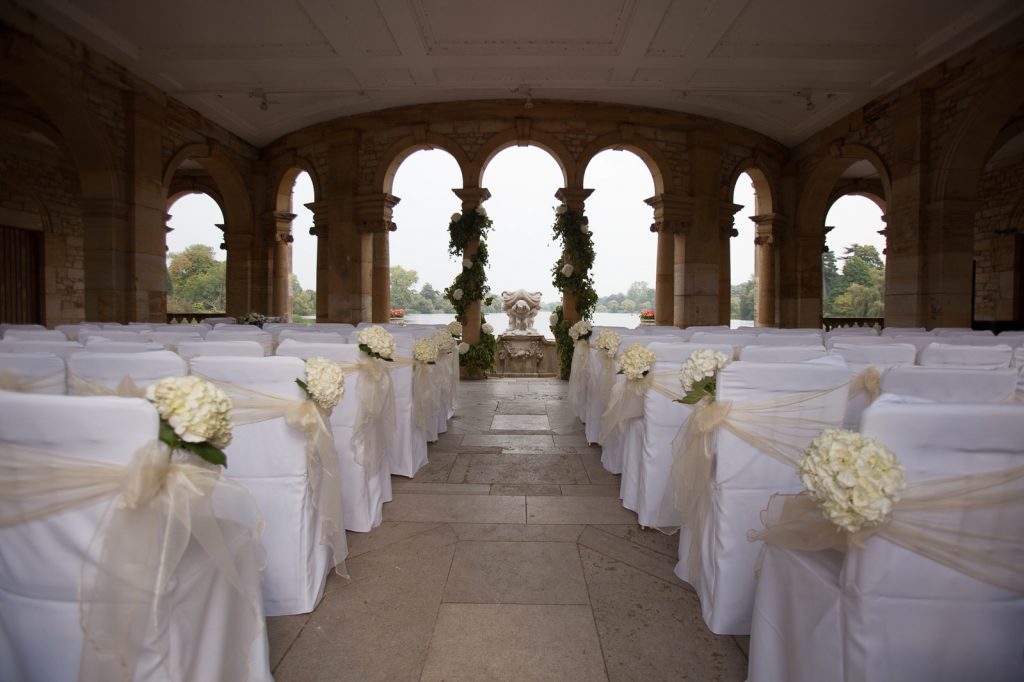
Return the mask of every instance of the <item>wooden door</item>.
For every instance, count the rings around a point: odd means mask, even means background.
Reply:
[[[44,234],[40,231],[28,230],[0,225],[0,322],[18,324],[43,323],[42,239]]]

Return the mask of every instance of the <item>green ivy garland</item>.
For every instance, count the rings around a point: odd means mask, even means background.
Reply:
[[[595,251],[587,217],[568,210],[563,203],[556,210],[552,241],[562,240],[562,254],[552,268],[553,284],[560,292],[569,292],[575,294],[577,311],[582,320],[591,320],[598,301],[598,296],[593,284],[591,272],[595,259]],[[574,345],[567,332],[572,323],[565,318],[562,306],[555,308],[557,323],[551,327],[560,361],[560,377],[568,380],[572,361]]]
[[[443,291],[445,298],[450,301],[455,310],[457,320],[466,328],[468,307],[476,300],[488,306],[492,300],[486,280],[485,266],[489,263],[489,253],[485,238],[492,224],[482,206],[475,210],[453,215],[449,227],[449,255],[465,259],[465,248],[473,238],[479,239],[478,248],[469,268],[463,267],[451,285]],[[494,335],[481,332],[480,341],[460,356],[460,364],[472,374],[483,374],[492,368],[496,351],[496,341]],[[481,313],[481,326],[486,322]]]

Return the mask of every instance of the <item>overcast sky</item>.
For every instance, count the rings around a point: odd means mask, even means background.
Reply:
[[[482,185],[492,193],[485,205],[495,225],[488,240],[491,262],[486,275],[493,292],[522,288],[543,291],[543,302],[556,298],[549,271],[558,256],[558,245],[550,240],[557,190],[565,184],[558,166],[547,153],[536,147],[513,147],[502,151],[486,167]],[[644,163],[632,152],[608,150],[596,156],[586,171],[584,186],[595,190],[585,204],[597,253],[594,271],[596,288],[600,296],[624,292],[634,280],[654,284],[657,236],[649,231],[653,210],[642,201],[654,194],[653,181]],[[450,189],[461,186],[461,176],[454,160],[445,151],[417,151],[402,163],[395,177],[393,193],[402,199],[393,212],[398,231],[390,234],[391,264],[417,271],[420,286],[428,282],[440,291],[449,285],[461,266],[447,255],[447,227],[451,214],[460,209],[460,201]],[[215,225],[224,221],[215,202],[205,195],[187,195],[172,205],[168,248],[172,253],[194,243],[211,244],[220,260],[226,255],[218,248],[223,238]],[[885,240],[876,232],[884,227],[878,207],[866,198],[849,196],[835,202],[825,222],[835,227],[827,236],[827,244],[839,257],[850,243],[873,244],[881,253]],[[293,269],[305,289],[315,288],[316,238],[308,234],[313,216],[303,204],[313,201],[311,181],[301,173],[294,189]],[[734,202],[745,206],[735,215],[739,236],[731,240],[731,283],[745,282],[753,274],[753,188],[745,174],[737,184]]]

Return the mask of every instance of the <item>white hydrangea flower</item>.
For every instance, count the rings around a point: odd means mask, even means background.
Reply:
[[[481,331],[485,334],[493,334],[494,330],[493,326],[488,323],[484,323],[481,327]]]
[[[715,376],[716,372],[727,365],[730,360],[726,354],[709,348],[702,348],[692,353],[683,364],[680,370],[679,379],[684,391],[689,393],[694,385],[705,379]]]
[[[464,294],[462,288],[457,288],[452,293],[452,298],[457,301],[462,299]]]
[[[625,375],[628,380],[636,380],[645,376],[651,369],[656,359],[656,355],[644,345],[640,343],[635,343],[626,349],[621,358],[619,371]]]
[[[461,337],[463,333],[463,327],[461,323],[457,320],[448,323],[447,328],[448,332],[453,336],[457,337]]]
[[[395,350],[395,343],[394,338],[390,332],[379,326],[375,325],[361,330],[357,333],[357,339],[360,344],[368,347],[370,354],[381,359],[389,360],[393,358]]]
[[[473,267],[473,263],[472,259],[468,257],[464,257],[462,263],[464,269],[469,269]]]
[[[565,214],[567,210],[567,205],[563,203],[556,207],[556,211],[555,209],[556,215],[560,216]]]
[[[459,212],[455,212],[457,213],[453,213],[450,219],[451,223],[459,222],[462,218],[462,214]]]
[[[572,325],[569,329],[568,333],[572,340],[575,342],[583,338],[588,338],[592,331],[592,326],[590,322],[586,320],[580,320]]]
[[[449,353],[455,349],[456,343],[452,333],[447,329],[440,329],[435,332],[432,338],[437,346],[440,353]]]
[[[470,350],[470,346],[467,342],[462,342],[458,344],[458,352],[460,355],[464,355]]]
[[[615,357],[621,340],[621,335],[609,329],[604,329],[598,335],[596,342],[597,347],[605,353],[609,357]]]
[[[215,448],[225,448],[231,442],[231,402],[225,393],[208,381],[196,376],[165,378],[147,387],[145,395],[148,400],[154,404],[162,420],[168,423],[180,439],[188,443],[207,442]]]
[[[487,217],[487,212],[483,205],[480,205],[476,207],[476,211],[479,216],[483,217]]]
[[[574,267],[570,264],[565,264],[561,269],[561,274],[565,277],[571,277],[574,271]]]
[[[439,350],[437,342],[432,338],[422,338],[415,341],[413,347],[413,356],[416,361],[428,364],[435,364],[438,358]]]
[[[344,393],[344,376],[341,366],[333,361],[323,357],[318,356],[307,359],[305,368],[306,380],[306,389],[311,399],[320,407],[325,410],[330,410],[339,403]]]
[[[549,326],[554,327],[557,325],[558,321],[558,317],[557,313],[552,313],[549,317]]]
[[[895,455],[879,441],[856,432],[840,429],[828,429],[821,432],[802,454],[798,467],[798,474],[811,497],[816,500],[824,515],[838,526],[851,533],[886,522],[906,485],[903,467],[897,461]]]

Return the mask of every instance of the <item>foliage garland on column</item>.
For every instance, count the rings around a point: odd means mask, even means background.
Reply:
[[[482,301],[484,305],[490,305],[492,298],[486,280],[485,267],[488,263],[489,255],[485,237],[492,224],[483,206],[479,206],[473,211],[453,214],[449,225],[449,255],[462,258],[463,268],[449,287],[444,290],[444,296],[454,307],[458,321],[465,327],[467,323],[467,313],[470,305],[475,301]],[[485,331],[486,320],[481,312],[481,330],[479,342],[467,347],[460,343],[460,364],[470,370],[477,370],[482,374],[492,369],[496,352],[496,341],[494,335]],[[478,249],[474,257],[465,256],[465,248],[473,238],[478,238]]]
[[[565,204],[560,204],[556,209],[552,241],[562,240],[562,254],[552,268],[553,284],[560,292],[575,293],[577,310],[582,320],[591,320],[598,298],[590,272],[595,261],[595,251],[587,217],[569,210]],[[560,377],[568,380],[573,357],[574,343],[567,333],[572,323],[564,317],[564,312],[561,305],[556,307],[550,321],[560,362]]]

